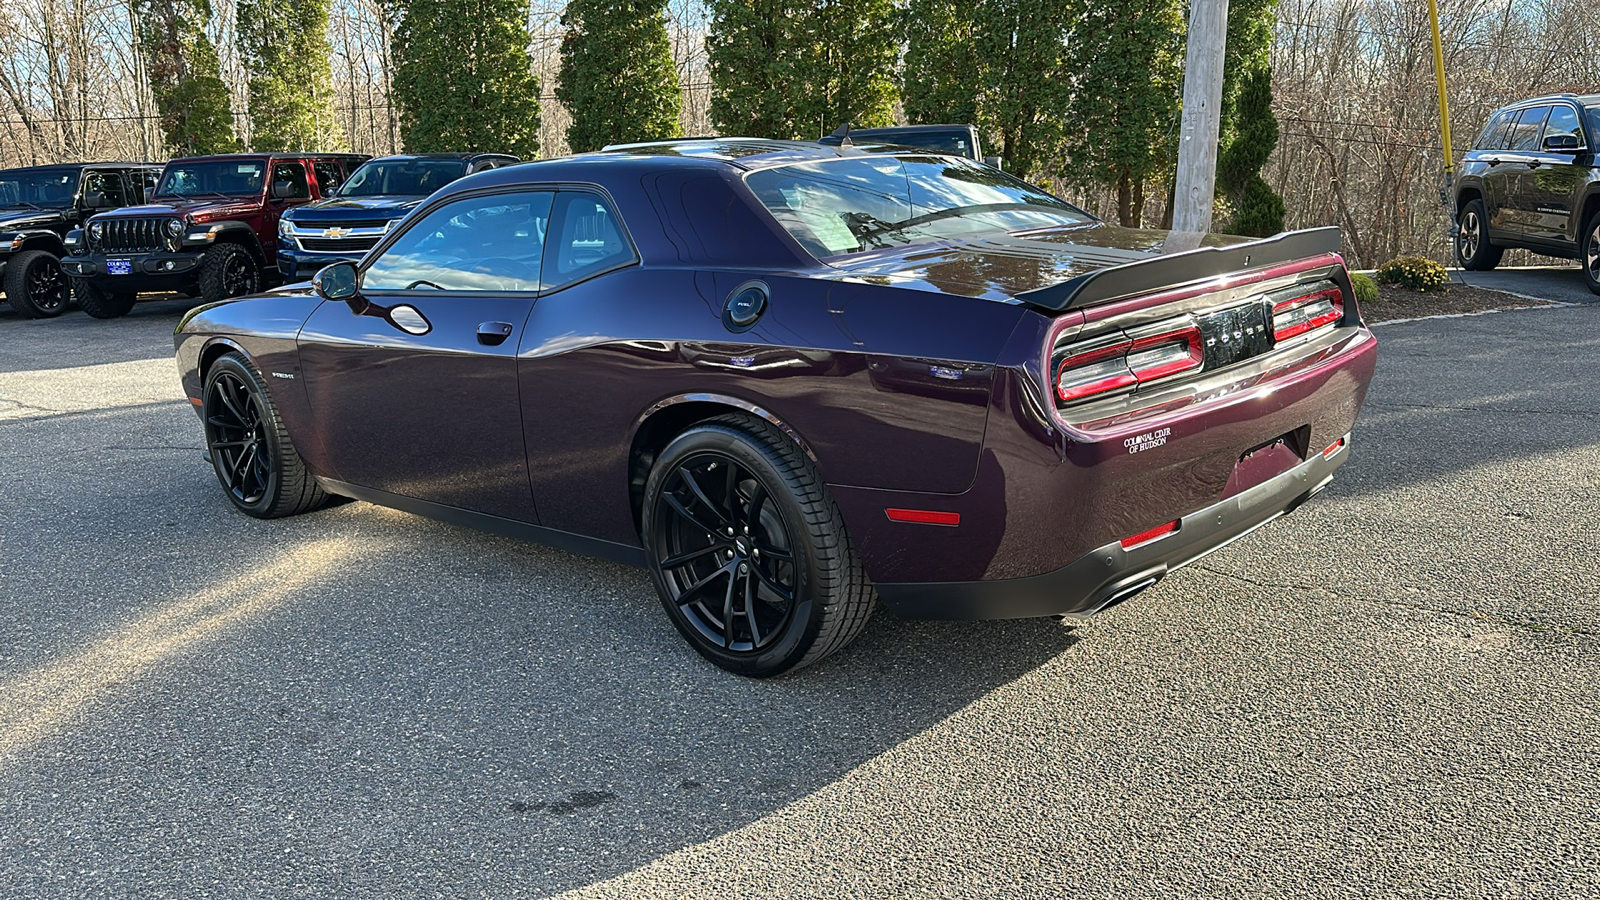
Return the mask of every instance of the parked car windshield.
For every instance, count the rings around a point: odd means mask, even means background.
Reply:
[[[26,171],[0,171],[0,207],[18,207],[61,208],[71,206],[76,192],[78,169],[61,168]]]
[[[258,196],[262,192],[266,162],[259,160],[220,160],[174,163],[167,165],[153,198],[178,198],[195,196],[218,195],[226,197]]]
[[[747,184],[775,219],[813,255],[823,258],[980,233],[1011,232],[1086,223],[1091,217],[1069,204],[999,170],[954,156],[910,155],[856,157],[790,165],[755,171],[746,177]]]
[[[466,173],[467,161],[459,159],[409,159],[370,161],[361,165],[339,189],[338,196],[343,197],[394,195],[426,196]]]

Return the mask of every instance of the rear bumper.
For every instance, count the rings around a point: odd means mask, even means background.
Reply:
[[[1086,617],[1124,600],[1170,573],[1294,510],[1326,486],[1350,453],[1348,435],[1342,448],[1330,458],[1320,454],[1262,483],[1212,505],[1183,516],[1176,532],[1126,550],[1118,540],[1100,547],[1058,570],[1028,577],[984,581],[876,584],[879,597],[890,610],[903,617],[934,619],[1001,619],[1062,615]]]

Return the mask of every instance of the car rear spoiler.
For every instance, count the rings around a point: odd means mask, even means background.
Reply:
[[[1058,312],[1163,289],[1199,282],[1225,275],[1338,252],[1341,242],[1341,229],[1335,226],[1282,233],[1272,237],[1220,247],[1204,247],[1095,270],[1052,285],[1016,294],[1022,302],[1053,312]]]

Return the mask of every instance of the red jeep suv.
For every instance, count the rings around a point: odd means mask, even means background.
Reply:
[[[235,154],[177,159],[167,163],[150,203],[90,217],[83,227],[77,253],[62,260],[62,270],[71,279],[83,310],[96,318],[114,318],[129,312],[139,292],[175,292],[213,302],[254,292],[262,287],[264,278],[275,275],[278,221],[286,209],[329,196],[366,156],[351,154],[301,154]]]

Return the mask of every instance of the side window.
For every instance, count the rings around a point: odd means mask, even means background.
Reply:
[[[124,191],[124,180],[121,173],[112,171],[92,171],[86,175],[84,190],[85,198],[89,193],[96,192],[103,194],[107,201],[116,207],[131,205]]]
[[[539,290],[543,250],[554,195],[546,190],[470,197],[445,204],[422,217],[366,267],[362,282],[364,289],[375,291],[402,291],[529,292]]]
[[[1511,129],[1511,141],[1508,149],[1515,151],[1537,151],[1544,120],[1551,110],[1551,106],[1536,106],[1522,111],[1515,126]]]
[[[300,163],[277,163],[272,169],[271,195],[274,199],[305,200],[310,198],[309,186],[304,165]]]
[[[314,160],[313,165],[313,170],[322,196],[326,197],[332,195],[343,182],[344,178],[343,170],[337,160]]]
[[[579,191],[558,192],[551,217],[552,235],[547,245],[544,264],[544,278],[546,289],[561,287],[602,271],[632,262],[635,258],[632,247],[624,236],[621,226],[608,204],[597,194]]]
[[[1512,114],[1506,111],[1500,111],[1493,115],[1480,134],[1474,144],[1474,149],[1501,149],[1501,145],[1497,139]]]
[[[1551,114],[1545,125],[1539,147],[1543,148],[1543,139],[1558,134],[1569,134],[1577,137],[1580,147],[1587,144],[1575,108],[1562,104],[1553,107]]]

